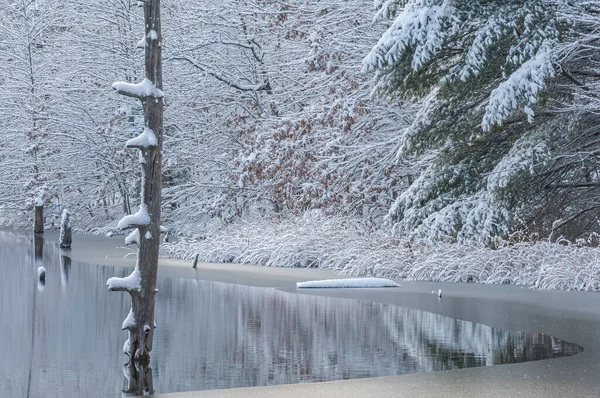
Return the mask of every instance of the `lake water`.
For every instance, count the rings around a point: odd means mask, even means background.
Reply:
[[[151,365],[154,390],[158,393],[182,391],[311,382],[415,373],[536,360],[572,355],[584,350],[578,346],[547,335],[502,330],[421,311],[363,301],[319,297],[281,292],[277,290],[186,279],[161,278],[158,282],[156,313],[157,326]],[[109,277],[127,275],[131,270],[77,263],[60,256],[55,244],[25,236],[0,231],[0,397],[120,397],[126,384],[122,365],[128,360],[122,353],[122,347],[127,337],[120,327],[129,310],[129,295],[121,292],[107,292],[105,284]],[[37,269],[41,264],[47,269],[45,285],[38,282]]]

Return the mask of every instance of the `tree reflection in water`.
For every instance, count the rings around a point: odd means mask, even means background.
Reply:
[[[106,292],[105,281],[112,276],[126,276],[130,270],[73,263],[60,256],[55,244],[43,243],[43,258],[36,254],[40,242],[0,232],[0,342],[0,396],[59,397],[111,397],[158,392],[168,392],[320,381],[391,375],[526,361],[571,355],[581,351],[581,347],[546,335],[503,330],[420,311],[369,302],[286,293],[277,290],[192,280],[163,278],[159,280],[156,313],[157,324],[151,369],[120,367],[127,359],[122,353],[124,332],[117,330],[129,308],[125,295],[112,295]],[[41,260],[47,271],[45,290],[38,290],[36,267]]]

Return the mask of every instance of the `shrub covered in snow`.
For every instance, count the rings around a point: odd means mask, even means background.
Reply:
[[[428,281],[497,284],[509,283],[543,289],[600,291],[600,249],[575,245],[565,241],[553,243],[547,241],[534,243],[523,242],[517,243],[500,242],[496,249],[477,244],[446,243],[434,245],[409,241],[392,236],[380,230],[370,231],[354,220],[346,218],[322,217],[313,213],[307,216],[276,221],[265,220],[233,225],[199,241],[183,237],[175,243],[165,244],[161,250],[162,257],[189,259],[198,252],[202,261],[243,263],[267,266],[328,268],[346,275],[370,275],[387,278],[398,278],[415,281]]]

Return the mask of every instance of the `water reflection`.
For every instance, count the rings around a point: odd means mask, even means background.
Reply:
[[[154,393],[153,384],[153,379],[152,370],[150,367],[136,363],[128,362],[123,367],[123,371],[126,381],[126,385],[122,392],[122,397],[129,397],[150,395]]]
[[[67,286],[69,281],[69,277],[71,266],[71,261],[70,257],[69,257],[61,255],[59,257],[60,262],[61,278],[61,287],[65,290]]]
[[[130,396],[135,393],[167,392],[332,380],[401,374],[535,360],[575,354],[581,347],[544,335],[502,330],[419,311],[367,302],[291,294],[275,290],[190,280],[164,278],[159,280],[156,313],[157,324],[151,368],[141,369],[121,365],[128,360],[121,352],[127,334],[118,329],[129,310],[129,296],[108,294],[104,283],[110,276],[126,276],[129,270],[72,263],[50,244],[42,244],[43,256],[36,242],[0,232],[0,347],[0,396],[13,397],[107,397]],[[45,290],[38,292],[36,264],[41,257],[47,272]]]

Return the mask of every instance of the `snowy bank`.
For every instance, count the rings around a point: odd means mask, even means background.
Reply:
[[[506,244],[496,249],[475,245],[443,243],[436,245],[412,243],[389,235],[383,231],[370,231],[349,219],[326,217],[303,217],[274,222],[261,221],[230,226],[226,231],[217,232],[203,240],[197,240],[183,238],[174,243],[164,244],[161,248],[161,258],[191,259],[193,254],[200,253],[200,261],[218,263],[240,263],[266,266],[327,268],[344,275],[362,276],[371,275],[378,277],[416,281],[523,285],[541,289],[600,291],[600,248],[582,247],[566,242],[553,243],[547,242]]]
[[[296,285],[297,288],[377,288],[400,287],[402,286],[388,279],[382,278],[352,278],[350,279],[335,279],[298,282]]]

